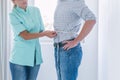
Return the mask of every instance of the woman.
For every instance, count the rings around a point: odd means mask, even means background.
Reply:
[[[44,31],[44,27],[42,21],[39,10],[38,8],[34,7],[27,6],[28,1],[26,0],[12,0],[13,4],[14,2],[14,7],[11,13],[10,14],[10,19],[12,27],[14,34],[14,43],[12,53],[10,59],[10,67],[12,76],[12,80],[36,80],[37,76],[40,66],[41,62],[42,64],[41,48],[39,43],[39,39],[37,38],[41,37],[46,36],[50,38],[52,38],[57,35],[56,34],[54,31]]]
[[[81,62],[82,56],[82,49],[80,43],[89,33],[92,29],[96,21],[95,18],[94,14],[90,10],[86,5],[84,1],[85,0],[58,0],[58,2],[55,13],[54,18],[54,28],[57,33],[57,35],[54,40],[55,44],[54,43],[55,49],[55,60],[56,68],[58,79],[59,80],[77,80],[78,70],[79,67]],[[82,18],[85,22],[81,31],[79,34],[77,34],[80,29],[81,22]]]

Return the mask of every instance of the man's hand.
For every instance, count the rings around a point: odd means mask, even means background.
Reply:
[[[77,46],[78,42],[74,40],[70,41],[65,41],[62,43],[66,43],[63,48],[65,49],[63,50],[69,50],[69,49],[74,47]]]

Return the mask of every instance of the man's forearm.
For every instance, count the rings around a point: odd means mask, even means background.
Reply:
[[[79,42],[83,40],[89,33],[92,29],[94,25],[96,22],[96,20],[89,20],[87,21],[86,21],[81,31],[78,36],[75,40],[77,42]]]

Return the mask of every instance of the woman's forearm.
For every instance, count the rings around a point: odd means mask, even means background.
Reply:
[[[23,39],[28,40],[37,38],[46,36],[50,38],[52,38],[56,36],[57,35],[55,31],[50,31],[48,30],[43,32],[37,33],[30,33],[27,31],[25,31],[21,32],[19,36],[21,36]]]
[[[21,36],[23,39],[28,40],[37,38],[42,37],[46,36],[45,35],[45,32],[35,33],[30,33],[26,31],[22,31],[24,32],[21,32],[19,36]]]
[[[89,33],[92,29],[94,25],[96,22],[95,20],[89,20],[87,21],[86,21],[81,31],[78,36],[75,40],[77,42],[79,42],[83,40]]]

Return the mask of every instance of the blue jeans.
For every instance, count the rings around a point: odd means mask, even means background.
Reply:
[[[33,67],[29,66],[23,66],[16,64],[10,63],[10,67],[12,78],[12,80],[36,80],[40,66],[41,65],[37,65]]]
[[[62,45],[58,44],[54,45],[55,47],[55,62],[56,68],[58,79],[59,80],[77,80],[78,70],[79,67],[81,62],[82,56],[82,50],[80,44],[80,42],[78,45],[68,50],[64,50]]]

